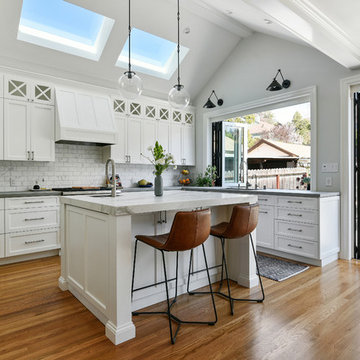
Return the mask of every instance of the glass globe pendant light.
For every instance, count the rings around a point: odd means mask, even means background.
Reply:
[[[128,71],[124,72],[124,74],[120,77],[118,81],[120,88],[120,90],[123,96],[128,99],[135,99],[142,94],[143,86],[141,78],[137,76],[135,72],[131,70],[131,15],[130,0],[129,1],[129,24],[128,29],[129,33],[128,38],[128,50],[129,56]]]
[[[183,85],[181,85],[180,80],[180,13],[179,0],[177,0],[177,13],[178,33],[177,56],[178,66],[178,70],[177,83],[170,91],[168,95],[168,100],[171,106],[176,109],[182,109],[188,106],[190,102],[190,97],[189,93],[185,90]]]

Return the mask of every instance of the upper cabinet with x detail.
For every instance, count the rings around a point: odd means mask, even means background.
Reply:
[[[19,76],[5,75],[4,84],[4,97],[8,99],[15,99],[21,101],[31,102],[52,105],[54,104],[54,92],[53,87],[45,82],[39,81],[30,80]]]

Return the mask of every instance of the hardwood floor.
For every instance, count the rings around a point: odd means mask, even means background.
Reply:
[[[228,302],[220,298],[216,298],[219,320],[215,326],[182,326],[175,345],[170,345],[167,318],[155,316],[142,316],[134,317],[137,333],[137,338],[115,347],[104,335],[104,326],[79,302],[68,292],[61,292],[56,285],[60,269],[59,257],[54,257],[0,267],[0,359],[119,359],[123,360],[132,359],[263,359],[360,359],[360,262],[339,261],[322,268],[313,267],[299,275],[280,283],[264,279],[266,298],[264,304],[250,303],[235,303],[235,316],[230,315]],[[176,306],[178,315],[193,319],[211,316],[210,300],[205,296],[181,296]],[[237,287],[234,282],[232,288],[235,296],[246,296],[250,291]],[[161,303],[151,309],[163,308]]]

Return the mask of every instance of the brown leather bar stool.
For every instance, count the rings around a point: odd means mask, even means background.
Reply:
[[[201,324],[214,325],[217,321],[217,315],[214,297],[211,284],[204,244],[203,244],[210,234],[211,217],[210,209],[201,210],[186,212],[180,212],[176,213],[171,229],[170,233],[166,234],[150,236],[146,235],[137,235],[135,244],[131,293],[149,287],[165,283],[167,302],[167,310],[158,312],[140,312],[136,311],[132,313],[133,315],[148,314],[163,314],[167,315],[169,322],[170,335],[171,343],[174,344],[181,324]],[[203,252],[209,284],[215,318],[213,321],[188,321],[182,320],[171,313],[171,308],[176,301],[177,297],[178,271],[178,252],[183,251],[192,250],[201,244]],[[138,240],[160,251],[162,255],[164,274],[166,280],[140,288],[134,289],[135,266],[136,258],[137,246]],[[176,277],[173,279],[168,279],[167,274],[164,252],[171,252],[176,251]],[[175,280],[175,296],[171,303],[169,297],[168,282]],[[177,329],[173,334],[172,321],[177,322]]]
[[[258,220],[259,204],[252,204],[250,205],[235,205],[233,208],[232,214],[229,222],[223,222],[211,227],[210,234],[220,239],[222,247],[222,261],[221,265],[216,265],[215,267],[221,267],[221,278],[218,291],[213,292],[228,299],[229,300],[231,313],[233,316],[233,302],[238,301],[263,302],[265,298],[265,295],[259,269],[257,257],[251,232],[257,227]],[[259,279],[262,295],[261,299],[247,299],[233,298],[231,295],[230,286],[225,253],[225,239],[234,239],[243,237],[248,235],[250,236],[251,245],[256,264],[257,272]],[[197,294],[203,294],[208,292],[193,292],[189,291],[189,286],[191,271],[190,272],[192,255],[191,253],[188,280],[188,285],[187,290],[190,295]],[[227,282],[228,294],[221,292],[222,284],[224,280],[223,276],[224,268]]]

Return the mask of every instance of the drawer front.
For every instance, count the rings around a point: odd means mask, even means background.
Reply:
[[[259,194],[258,197],[258,203],[264,205],[275,205],[276,203],[276,198],[275,196],[265,195]]]
[[[314,242],[310,242],[301,240],[288,238],[280,236],[277,236],[275,241],[276,243],[276,249],[282,251],[302,256],[314,258],[318,258],[318,244]]]
[[[295,197],[290,197],[278,196],[277,199],[277,205],[280,207],[303,209],[318,210],[318,200],[317,198]]]
[[[276,210],[276,217],[277,219],[293,221],[298,222],[310,223],[314,224],[318,224],[318,213],[317,211],[294,209],[289,209],[277,207]]]
[[[274,248],[274,207],[270,206],[260,205],[259,213],[258,224],[256,228],[256,242],[257,246],[260,246],[270,248]]]
[[[44,210],[40,209],[26,210],[28,211],[11,210],[6,211],[6,233],[24,231],[47,227],[59,227],[59,209],[57,208],[50,209]]]
[[[58,197],[55,197],[52,196],[48,197],[31,197],[13,198],[9,198],[5,199],[5,208],[8,209],[16,209],[37,208],[42,207],[57,206],[59,203]]]
[[[5,232],[5,211],[1,210],[0,211],[0,234],[4,234]]]
[[[310,241],[314,241],[314,242],[318,241],[318,229],[317,225],[305,224],[300,223],[288,222],[279,220],[275,220],[275,234],[284,236],[289,237],[294,237],[299,238]]]
[[[3,258],[5,255],[5,235],[0,235],[0,258]]]
[[[59,242],[59,238],[58,231],[48,231],[50,232],[22,233],[6,234],[5,237],[6,238],[5,245],[5,252],[6,256],[12,256],[25,254],[44,251],[49,250],[56,249],[60,247]]]
[[[4,210],[5,206],[5,199],[4,198],[0,198],[0,210]]]

